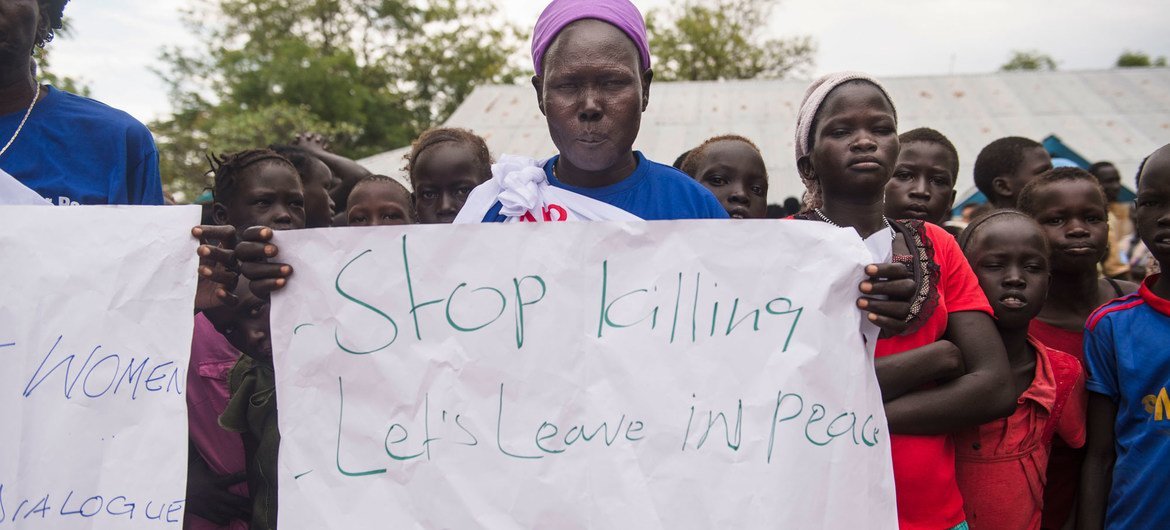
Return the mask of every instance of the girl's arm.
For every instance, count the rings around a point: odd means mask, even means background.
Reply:
[[[889,402],[929,383],[952,380],[963,375],[965,370],[961,353],[952,342],[942,340],[931,344],[896,354],[875,359],[875,369],[884,402]]]
[[[1115,460],[1114,427],[1117,410],[1117,405],[1107,396],[1090,391],[1087,409],[1087,435],[1086,448],[1087,452],[1082,468],[1077,518],[1079,530],[1101,530],[1104,526],[1104,521],[1107,503],[1112,483],[1112,473]]]
[[[927,435],[948,433],[1010,415],[1015,409],[1015,397],[1006,352],[990,315],[976,311],[962,311],[950,314],[946,337],[959,348],[967,371],[962,376],[936,387],[911,393],[887,402],[885,408],[890,430],[894,433]]]

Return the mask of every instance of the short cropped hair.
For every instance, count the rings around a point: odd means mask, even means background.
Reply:
[[[405,157],[406,163],[405,170],[409,176],[412,186],[416,184],[416,165],[418,157],[427,149],[446,142],[454,142],[466,144],[471,149],[480,165],[479,172],[480,182],[485,182],[492,177],[491,171],[492,157],[484,139],[470,130],[459,128],[439,127],[429,129],[421,134],[412,144],[411,150]]]
[[[1034,225],[1039,229],[1041,228],[1031,215],[1016,209],[1006,208],[983,213],[972,220],[958,236],[957,242],[961,250],[965,252],[970,243],[974,238],[976,231],[993,219],[1005,219],[1011,217],[1021,218]],[[1043,250],[1046,254],[1050,251],[1048,239],[1044,237],[1044,244],[1045,248]]]
[[[940,145],[951,154],[953,163],[949,168],[952,173],[952,182],[958,179],[959,165],[959,156],[957,150],[951,141],[944,135],[938,131],[927,127],[920,127],[906,132],[899,135],[899,141],[900,145],[904,146],[909,143],[917,142],[932,143]]]
[[[732,141],[745,143],[749,146],[758,154],[762,154],[757,145],[749,139],[739,135],[728,134],[713,137],[706,140],[701,144],[688,152],[687,156],[682,162],[679,168],[680,170],[693,178],[697,178],[696,174],[709,146],[715,143],[726,141]]]
[[[992,183],[995,178],[1001,175],[1015,173],[1019,166],[1023,161],[1023,152],[1028,149],[1043,148],[1042,144],[1031,139],[1015,136],[1010,136],[993,141],[982,149],[975,160],[973,171],[975,184],[978,190],[990,199],[993,195]]]
[[[1109,167],[1115,168],[1114,164],[1108,161],[1100,161],[1094,163],[1089,167],[1088,171],[1095,176],[1099,176],[1099,171],[1104,168]]]
[[[396,179],[388,176],[375,174],[366,176],[360,180],[351,188],[349,196],[347,198],[347,204],[350,204],[349,200],[359,188],[373,184],[380,183],[384,183],[388,184],[397,191],[401,191],[404,196],[407,200],[407,214],[409,215],[411,224],[417,222],[417,215],[411,193],[403,184]]]
[[[1107,207],[1108,203],[1106,196],[1097,178],[1085,170],[1075,167],[1059,167],[1045,172],[1027,184],[1023,189],[1017,199],[1017,206],[1019,210],[1031,216],[1035,216],[1038,212],[1038,196],[1045,187],[1064,182],[1084,181],[1092,184],[1098,193],[1103,207]]]

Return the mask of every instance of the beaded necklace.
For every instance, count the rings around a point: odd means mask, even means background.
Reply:
[[[34,96],[22,119],[13,135],[0,151],[0,157],[4,154],[14,142],[21,132],[38,100],[41,89],[39,81],[36,85]]]

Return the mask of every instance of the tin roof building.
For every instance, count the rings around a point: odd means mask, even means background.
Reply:
[[[1120,169],[1125,185],[1132,186],[1139,160],[1170,140],[1170,68],[1138,68],[1091,71],[1023,72],[882,78],[898,108],[900,131],[927,125],[951,138],[960,154],[959,201],[973,190],[972,167],[980,148],[1002,136],[1025,136],[1039,141],[1052,134],[1091,161],[1110,160]],[[794,164],[794,133],[797,111],[808,81],[800,80],[748,80],[732,81],[653,83],[650,100],[635,147],[652,159],[667,164],[708,137],[729,133],[744,135],[760,145],[771,179],[769,202],[777,203],[803,192]],[[467,128],[483,136],[494,156],[510,154],[544,157],[556,154],[531,86],[484,86],[475,90],[444,125]],[[400,175],[405,149],[398,149],[361,160],[373,173]]]

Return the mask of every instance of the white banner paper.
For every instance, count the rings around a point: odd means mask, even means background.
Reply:
[[[181,528],[185,490],[187,437],[185,389],[191,338],[197,259],[189,229],[199,221],[198,207],[74,207],[5,206],[0,209],[0,376],[0,527],[61,530]]]
[[[854,232],[806,222],[681,221],[646,223],[572,223],[358,228],[277,233],[281,254],[296,271],[289,287],[273,297],[272,322],[280,426],[279,521],[280,529],[419,528],[559,529],[897,528],[888,435],[872,362],[859,331],[861,316],[854,304],[868,252]]]

